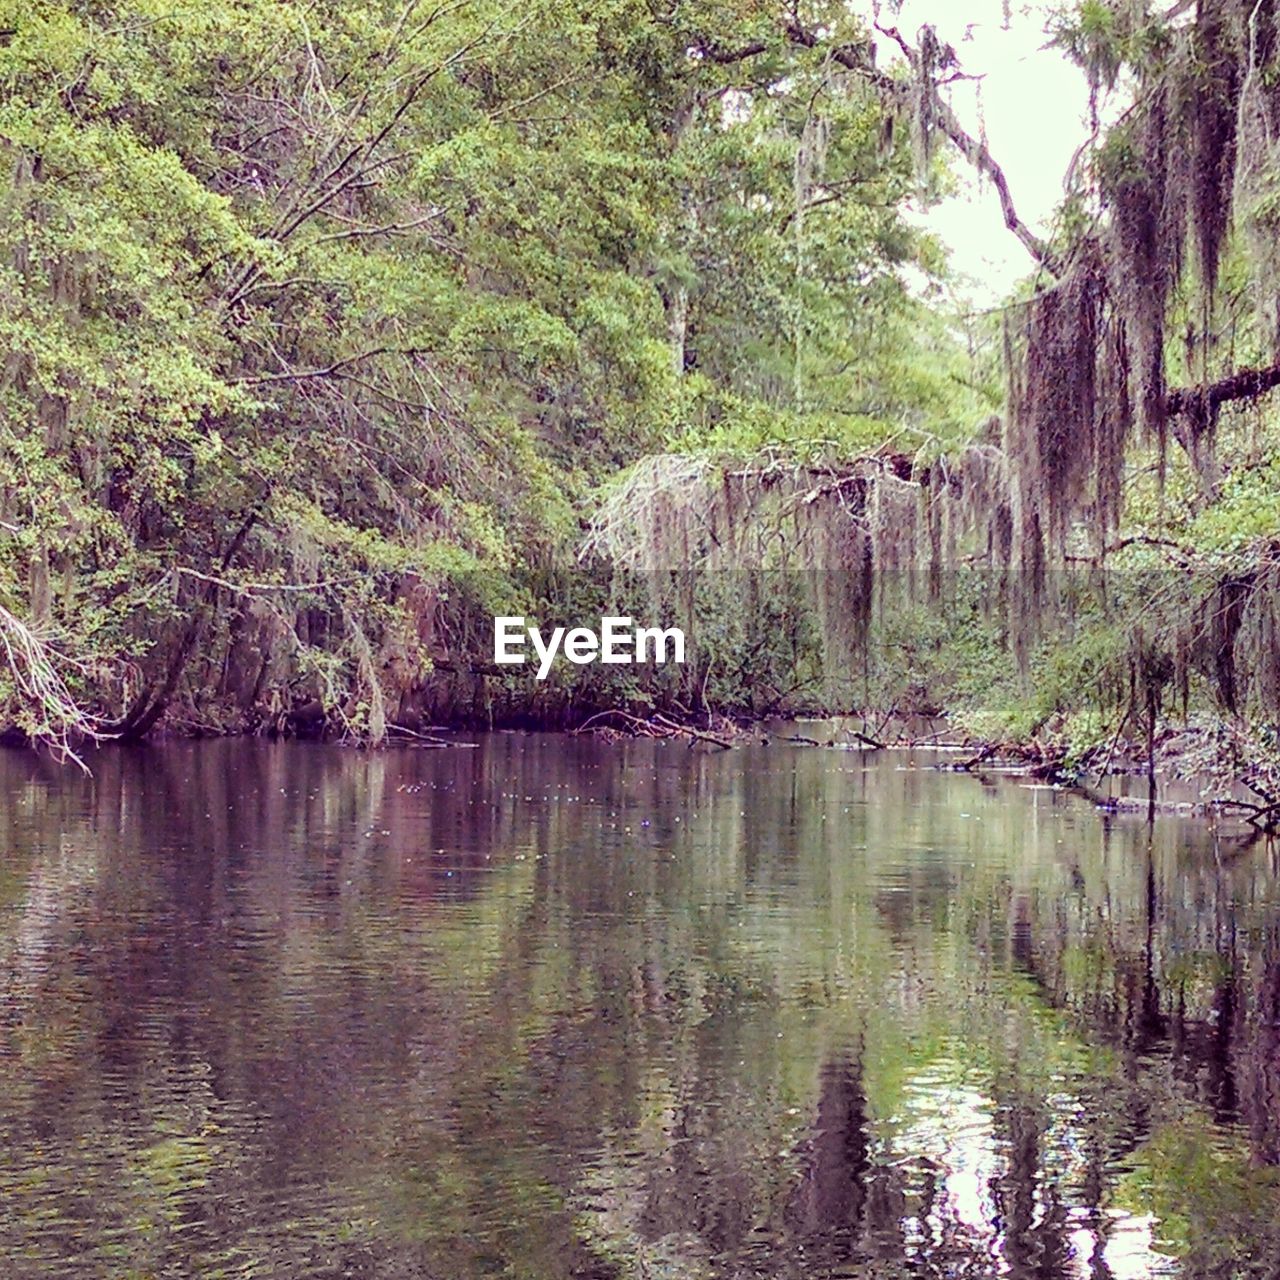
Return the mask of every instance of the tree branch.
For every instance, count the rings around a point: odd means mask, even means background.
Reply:
[[[749,59],[767,51],[769,45],[764,41],[755,41],[734,49],[727,49],[708,39],[700,38],[695,48],[700,57],[710,62],[720,65],[731,65]]]
[[[984,142],[969,135],[934,83],[931,87],[932,106],[936,125],[973,167],[991,182],[999,197],[1005,225],[1019,240],[1039,265],[1056,277],[1062,275],[1063,265],[1046,242],[1034,233],[1018,214],[1006,176]],[[866,45],[846,44],[825,51],[832,61],[871,83],[885,100],[896,104],[902,100],[908,86],[876,68]],[[771,47],[765,40],[754,41],[736,48],[726,48],[705,37],[695,47],[701,58],[719,65],[734,64],[762,54]],[[784,23],[783,32],[789,42],[807,49],[821,49],[821,41],[817,34],[793,18]],[[918,54],[896,28],[876,26],[876,30],[896,44],[912,70],[918,72]],[[972,78],[957,73],[951,78]]]
[[[412,347],[405,348],[382,346],[339,360],[320,368],[285,371],[273,374],[239,377],[231,380],[243,385],[256,385],[285,382],[291,383],[325,378],[341,374],[347,367],[384,354],[411,356],[429,354],[428,349]]]
[[[930,90],[936,125],[973,166],[990,181],[998,194],[1005,224],[1041,266],[1055,276],[1062,275],[1062,265],[1047,243],[1035,234],[1018,215],[1006,176],[983,141],[976,139],[963,128],[951,107],[932,84]],[[876,27],[879,32],[896,43],[913,71],[918,71],[918,54],[894,27]],[[901,87],[888,77],[881,75],[880,79],[901,93]]]
[[[1175,389],[1166,396],[1166,411],[1171,416],[1215,410],[1223,404],[1244,399],[1255,399],[1280,385],[1280,364],[1260,369],[1242,369],[1212,384]]]

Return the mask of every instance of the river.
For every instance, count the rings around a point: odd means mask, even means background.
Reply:
[[[1280,1272],[1280,881],[1274,848],[1185,819],[1108,817],[1066,792],[941,772],[934,757],[758,745],[721,753],[670,744],[492,734],[468,749],[383,751],[232,740],[97,752],[90,777],[23,753],[0,753],[0,1269],[3,1280],[51,1277],[519,1278],[1022,1277],[1274,1276]]]

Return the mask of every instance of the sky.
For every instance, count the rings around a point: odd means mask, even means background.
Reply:
[[[1088,90],[1084,74],[1057,50],[1045,48],[1044,24],[1049,5],[1012,3],[1009,28],[1005,30],[1002,0],[904,0],[899,15],[883,19],[894,24],[912,41],[923,22],[934,24],[942,40],[955,46],[963,71],[984,77],[976,86],[964,83],[949,90],[951,104],[965,127],[976,136],[984,121],[990,151],[1006,174],[1017,210],[1026,223],[1041,234],[1047,232],[1063,195],[1063,179],[1074,153],[1087,136]],[[954,269],[974,281],[960,292],[977,305],[994,305],[1035,265],[1026,250],[1004,226],[998,198],[988,184],[980,191],[966,162],[952,148],[953,167],[964,188],[960,194],[927,211],[920,220],[950,247]]]

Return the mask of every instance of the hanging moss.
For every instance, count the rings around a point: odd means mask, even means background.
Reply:
[[[1060,552],[1065,546],[1069,523],[1086,498],[1098,453],[1095,437],[1109,406],[1099,413],[1098,353],[1104,290],[1096,244],[1087,241],[1061,284],[1036,296],[1022,310],[1024,361],[1009,404],[1006,446],[1018,508],[1028,516],[1034,513],[1052,549]]]
[[[1237,645],[1246,611],[1255,582],[1253,574],[1225,578],[1200,602],[1191,615],[1189,649],[1193,662],[1208,675],[1224,708],[1234,716],[1240,709],[1240,688],[1238,680]]]
[[[1245,619],[1245,647],[1249,659],[1245,668],[1253,674],[1248,693],[1251,712],[1263,723],[1280,724],[1280,662],[1276,659],[1280,651],[1280,565],[1273,564],[1263,569],[1259,574]]]
[[[925,470],[921,477],[923,505],[923,518],[927,551],[927,588],[929,602],[935,602],[940,598],[944,569],[954,557],[953,525],[950,519],[949,480],[944,458]]]
[[[1131,397],[1138,422],[1147,437],[1158,442],[1162,464],[1167,436],[1164,348],[1165,318],[1171,289],[1181,264],[1180,237],[1171,235],[1165,185],[1166,135],[1166,95],[1162,90],[1144,111],[1141,120],[1128,126],[1105,150],[1100,168],[1104,206],[1109,214],[1106,245],[1109,291],[1121,317],[1130,354]]]
[[[1193,21],[1172,31],[1152,18],[1147,5],[1133,0],[1116,9],[1126,61],[1142,55],[1137,101],[1094,158],[1100,218],[1076,222],[1074,243],[1053,253],[1055,281],[1006,313],[1004,338],[1007,398],[1004,417],[964,451],[917,468],[877,458],[851,460],[842,479],[814,486],[812,476],[779,468],[775,460],[742,468],[712,492],[705,473],[685,462],[657,464],[605,520],[664,520],[630,544],[651,561],[663,550],[722,564],[788,563],[813,573],[813,600],[830,666],[846,672],[866,639],[870,613],[913,599],[918,582],[938,604],[948,569],[962,563],[985,565],[997,575],[982,607],[1006,611],[1009,642],[1025,667],[1048,615],[1059,609],[1070,626],[1074,601],[1055,598],[1055,569],[1078,557],[1100,564],[1122,520],[1125,457],[1136,437],[1156,448],[1162,480],[1168,439],[1174,434],[1208,494],[1214,493],[1217,411],[1207,397],[1169,395],[1166,371],[1167,326],[1174,303],[1193,309],[1187,341],[1187,368],[1206,387],[1210,382],[1221,266],[1229,236],[1244,234],[1265,329],[1280,359],[1280,41],[1274,4],[1252,0],[1199,0]],[[1184,699],[1193,667],[1212,680],[1227,707],[1241,705],[1243,669],[1260,701],[1274,700],[1252,673],[1274,667],[1274,593],[1221,587],[1175,640],[1173,662]],[[953,55],[927,27],[920,35],[910,81],[896,97],[898,124],[910,124],[918,172],[927,176],[938,119],[937,78]],[[822,159],[826,134],[811,120],[796,155],[797,213]],[[667,507],[644,489],[658,479],[685,486]],[[679,528],[684,544],[673,548],[671,530]]]
[[[832,705],[846,705],[850,700],[852,674],[861,667],[870,625],[874,578],[872,543],[861,516],[865,502],[865,485],[830,487],[795,511],[804,528],[802,540],[819,631],[826,696]]]
[[[1105,315],[1101,326],[1097,358],[1097,392],[1094,405],[1095,419],[1091,440],[1094,483],[1093,527],[1096,551],[1101,552],[1111,531],[1118,527],[1120,521],[1125,446],[1133,423],[1128,346],[1122,323],[1114,313]]]
[[[1165,353],[1167,317],[1172,299],[1189,278],[1195,287],[1200,319],[1189,328],[1188,366],[1207,384],[1219,267],[1234,211],[1254,236],[1258,295],[1268,331],[1280,338],[1280,209],[1269,197],[1279,173],[1280,102],[1270,73],[1275,51],[1274,7],[1238,0],[1201,0],[1194,24],[1168,37],[1128,116],[1111,134],[1095,160],[1104,223],[1100,238],[1084,237],[1060,281],[1027,303],[1010,335],[1007,451],[1018,510],[1036,511],[1049,553],[1061,553],[1067,531],[1076,519],[1091,521],[1099,547],[1119,519],[1121,462],[1133,422],[1156,447],[1163,478],[1169,427]],[[1214,448],[1216,412],[1190,404],[1178,434],[1205,489],[1212,494],[1217,476]]]
[[[930,182],[935,138],[936,115],[935,102],[935,76],[942,50],[933,27],[926,24],[921,30],[911,90],[911,127],[912,151],[917,173],[922,183],[927,186]]]
[[[1240,46],[1243,58],[1243,74],[1237,113],[1237,157],[1233,185],[1234,216],[1247,245],[1256,307],[1262,332],[1275,355],[1280,359],[1280,210],[1274,194],[1280,171],[1280,86],[1275,73],[1280,47],[1276,15],[1271,4],[1256,4],[1241,25]]]
[[[1215,294],[1223,246],[1231,223],[1236,152],[1236,140],[1242,73],[1240,33],[1237,0],[1200,0],[1194,36],[1194,55],[1184,107],[1190,135],[1191,204],[1188,211],[1197,249],[1196,257],[1202,297],[1208,305]]]

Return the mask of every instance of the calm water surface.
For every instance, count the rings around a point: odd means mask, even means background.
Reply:
[[[91,780],[19,753],[0,757],[0,1277],[571,1278],[1276,1276],[1280,1271],[1280,880],[1274,849],[1186,822],[1109,821],[1069,795],[939,772],[903,756],[773,747],[709,754],[669,745],[493,735],[473,749],[384,753],[236,741],[101,753]]]

